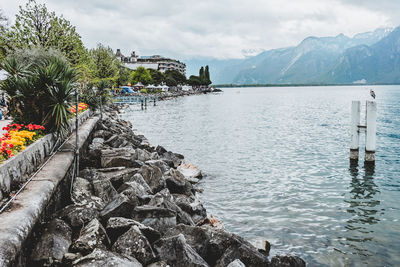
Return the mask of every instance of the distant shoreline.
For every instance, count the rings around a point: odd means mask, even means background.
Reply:
[[[249,87],[295,87],[314,86],[314,87],[321,86],[371,86],[392,85],[400,85],[400,83],[394,84],[379,83],[375,84],[354,84],[350,83],[352,84],[247,84],[241,85],[233,84],[229,84],[211,85],[214,87],[225,88],[234,87],[232,88]]]

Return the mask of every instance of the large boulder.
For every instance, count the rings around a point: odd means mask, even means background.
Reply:
[[[132,148],[119,148],[117,149],[107,149],[101,150],[101,154],[100,158],[102,168],[115,167],[123,166],[126,167],[140,167],[140,163],[136,162],[137,158],[136,150]]]
[[[290,255],[278,255],[271,258],[271,267],[305,267],[306,265],[305,261],[302,259],[296,256]]]
[[[145,189],[148,194],[153,194],[153,192],[152,190],[143,177],[142,174],[138,173],[137,173],[132,176],[127,177],[123,179],[123,182],[135,182],[139,184]]]
[[[238,259],[243,262],[247,266],[268,266],[269,262],[267,257],[261,253],[256,248],[239,236],[229,233],[222,229],[218,229],[207,226],[199,227],[195,227],[181,224],[174,228],[170,229],[165,233],[164,237],[174,236],[180,233],[184,235],[188,244],[196,250],[198,254],[212,266],[226,266],[236,259]]]
[[[38,242],[34,247],[30,259],[33,265],[48,265],[52,263],[61,263],[65,253],[67,253],[70,245],[71,245],[71,239],[72,231],[70,227],[62,220],[58,219],[54,219],[48,223],[45,229]]]
[[[138,203],[133,202],[126,196],[122,194],[118,194],[113,200],[108,203],[100,213],[100,215],[105,221],[109,219],[111,217],[123,217],[130,218],[135,207]]]
[[[189,196],[182,194],[173,194],[175,204],[180,207],[183,211],[187,212],[191,217],[194,223],[196,224],[206,219],[207,215],[206,209],[204,207],[201,201],[197,196],[193,195]]]
[[[99,217],[99,212],[96,207],[95,207],[91,205],[85,205],[73,204],[68,206],[67,206],[59,212],[59,217],[67,222],[71,226],[74,228],[80,228],[95,218]]]
[[[226,266],[228,267],[246,267],[243,262],[242,262],[238,259],[235,260],[231,262],[231,263]]]
[[[118,194],[117,192],[110,181],[105,176],[101,174],[100,176],[99,174],[99,179],[95,180],[92,181],[93,189],[96,196],[103,200],[104,203],[109,203]]]
[[[89,206],[91,206],[97,209],[101,209],[104,207],[104,203],[102,199],[98,197],[95,196],[92,192],[92,187],[91,183],[87,180],[80,177],[76,177],[74,180],[73,187],[71,195],[71,199],[74,204]]]
[[[137,225],[131,227],[128,231],[121,235],[115,242],[112,247],[112,251],[116,252],[122,255],[125,255],[133,257],[139,260],[142,264],[146,265],[150,263],[155,261],[156,257],[149,242],[145,236],[144,236]]]
[[[169,168],[168,164],[161,160],[149,160],[145,162],[147,165],[154,166],[158,166],[156,167],[160,168],[160,169],[163,174],[168,171],[169,171],[170,167]]]
[[[139,160],[144,162],[150,160],[157,160],[158,158],[158,154],[155,152],[152,153],[146,150],[143,150],[138,148],[137,150],[136,148],[137,158]]]
[[[163,174],[160,169],[156,166],[150,166],[144,165],[139,169],[138,173],[140,173],[153,192],[154,193],[160,191],[166,187],[166,183]]]
[[[175,193],[182,194],[188,191],[186,187],[186,183],[185,178],[178,170],[171,168],[166,175],[166,182],[167,186],[171,193]]]
[[[159,153],[161,155],[160,158],[160,159],[164,161],[172,168],[176,168],[181,164],[183,160],[183,156],[179,154],[168,151],[168,152],[163,153],[162,155]]]
[[[137,173],[138,169],[138,168],[115,167],[114,167],[112,168],[108,168],[98,169],[97,171],[101,173],[111,182],[114,187],[114,188],[118,188],[123,184],[124,180],[132,176]]]
[[[73,266],[78,267],[104,267],[108,266],[129,267],[142,267],[143,265],[135,259],[117,254],[103,249],[95,248],[93,252],[89,254],[84,257],[78,259],[73,262]]]
[[[123,194],[127,196],[132,200],[136,198],[142,200],[147,199],[150,197],[147,192],[145,187],[135,181],[129,181],[131,182],[126,182],[121,185],[118,189],[118,193],[119,193]]]
[[[84,254],[90,253],[94,248],[105,248],[111,243],[104,228],[101,224],[96,218],[91,221],[82,229],[80,235],[76,241],[72,245],[71,249],[76,252],[80,252]]]
[[[113,243],[115,240],[127,231],[133,226],[137,226],[142,233],[148,240],[151,244],[152,243],[160,238],[161,236],[160,232],[150,227],[144,225],[135,220],[121,217],[113,217],[108,220],[106,228],[108,235]]]
[[[177,170],[181,172],[185,178],[186,179],[197,178],[201,178],[202,176],[200,169],[199,169],[194,165],[190,163],[183,163],[179,166],[178,166]]]
[[[167,261],[168,264],[172,266],[203,267],[209,266],[205,260],[186,242],[185,237],[181,234],[178,235],[161,239],[154,244],[154,248],[157,252],[160,258],[161,259]]]

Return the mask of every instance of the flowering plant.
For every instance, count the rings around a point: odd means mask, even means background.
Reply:
[[[45,129],[42,125],[30,124],[26,125],[22,124],[17,124],[9,124],[1,130],[6,131],[0,138],[0,162],[1,162],[13,156],[20,151],[24,150],[26,146],[32,143],[43,136],[43,132]]]
[[[86,108],[87,110],[89,106],[86,104],[82,102],[78,104],[78,113],[80,113],[86,110]],[[70,106],[70,111],[75,114],[76,112],[76,106],[72,106],[71,108]]]

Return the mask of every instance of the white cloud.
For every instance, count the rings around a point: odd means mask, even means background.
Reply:
[[[400,6],[394,1],[383,0],[383,5],[378,9],[372,0],[364,2],[360,0],[347,1],[313,0],[292,1],[288,0],[215,0],[173,0],[169,1],[159,0],[136,1],[120,0],[92,0],[37,0],[41,3],[45,2],[49,9],[53,10],[58,14],[62,14],[74,24],[88,47],[93,47],[100,42],[110,46],[114,49],[119,48],[126,54],[135,49],[142,54],[161,54],[185,58],[205,56],[219,58],[236,58],[242,56],[242,50],[246,51],[276,48],[295,45],[308,36],[330,36],[342,33],[349,35],[372,30],[378,27],[393,27],[400,23],[393,9]],[[3,0],[0,6],[9,17],[13,17],[18,10],[17,6],[26,2],[21,0]]]

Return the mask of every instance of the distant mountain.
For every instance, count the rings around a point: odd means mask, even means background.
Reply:
[[[266,84],[323,83],[351,83],[356,81],[361,82],[385,82],[395,74],[374,73],[377,62],[394,72],[396,64],[380,57],[382,53],[393,61],[396,58],[394,44],[398,39],[394,36],[400,31],[380,28],[372,32],[358,34],[351,38],[341,34],[334,37],[309,37],[305,39],[297,46],[265,51],[255,56],[248,57],[244,59],[222,60],[194,60],[186,62],[189,74],[190,67],[200,63],[210,66],[211,78],[214,84],[228,84],[232,83],[239,84]],[[374,55],[373,60],[367,55]],[[366,64],[360,67],[361,63]],[[399,51],[396,56],[400,56]]]
[[[362,81],[368,83],[400,83],[400,27],[398,27],[385,37],[371,46],[363,45],[356,46],[346,50],[343,54],[337,61],[333,68],[329,71],[327,75],[323,75],[320,79],[335,83],[352,83],[356,81]]]

